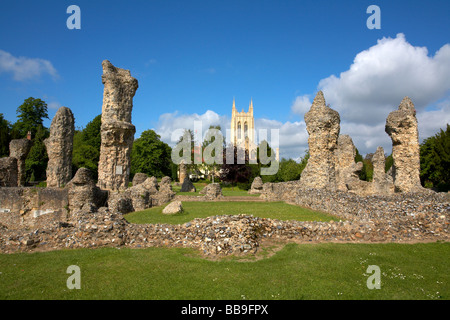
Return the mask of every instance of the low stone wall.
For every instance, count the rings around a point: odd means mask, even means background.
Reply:
[[[92,213],[81,210],[71,213],[68,218],[59,220],[56,218],[37,228],[9,228],[6,224],[0,225],[0,252],[8,252],[42,250],[52,250],[64,248],[93,248],[107,246],[140,248],[158,246],[171,246],[197,248],[207,255],[224,255],[256,252],[265,239],[300,242],[407,242],[449,240],[450,206],[448,194],[401,194],[389,196],[360,196],[346,192],[335,192],[313,189],[302,189],[296,181],[292,183],[267,184],[265,197],[278,201],[285,200],[317,210],[326,211],[339,217],[341,221],[322,222],[314,221],[284,221],[255,217],[247,215],[227,215],[196,219],[180,225],[160,224],[131,224],[119,213],[103,207]],[[17,195],[18,190],[11,190],[11,196]]]
[[[25,187],[15,187],[13,188],[0,188],[0,223],[10,229],[31,228],[41,227],[47,224],[51,221],[60,221],[66,219],[68,212],[68,194],[66,189],[53,188]]]

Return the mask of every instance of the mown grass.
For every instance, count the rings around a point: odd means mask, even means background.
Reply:
[[[186,201],[182,203],[184,211],[181,213],[173,215],[166,215],[162,213],[164,206],[151,208],[143,211],[132,212],[124,216],[129,222],[138,224],[157,223],[180,224],[193,220],[195,218],[204,218],[217,215],[232,215],[245,214],[263,218],[270,218],[282,220],[315,221],[338,221],[339,219],[329,214],[308,209],[280,202],[223,202],[192,202]]]
[[[0,254],[0,299],[204,299],[208,300],[223,299],[249,300],[254,299],[413,299],[450,299],[448,267],[450,243],[404,244],[289,244],[269,257],[253,261],[236,258],[211,261],[203,258],[195,250],[176,248],[119,249],[109,248],[68,250],[36,253]],[[381,271],[381,289],[368,290],[366,284],[369,275],[365,273],[368,265],[378,265]],[[69,290],[65,284],[69,275],[66,271],[69,265],[78,265],[81,271],[81,289]]]
[[[257,197],[260,195],[258,194],[248,194],[248,190],[243,190],[236,186],[237,187],[222,187],[222,192],[223,196],[227,197],[230,196],[242,196]],[[181,186],[178,186],[173,183],[172,186],[172,190],[177,193],[176,194],[180,195],[197,196],[201,196],[200,192],[207,184],[208,183],[200,182],[195,182],[192,184],[196,187],[196,192],[181,192]]]

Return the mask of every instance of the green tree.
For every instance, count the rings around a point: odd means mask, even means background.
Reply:
[[[392,167],[393,163],[393,159],[392,154],[388,156],[387,156],[385,160],[385,172],[388,172],[391,167]]]
[[[373,175],[373,166],[372,162],[369,158],[365,159],[362,156],[359,152],[357,148],[354,149],[356,149],[355,162],[362,162],[363,166],[361,171],[359,175],[360,180],[367,181],[372,181]]]
[[[98,115],[81,130],[76,130],[74,135],[73,146],[72,164],[73,168],[72,172],[74,175],[79,168],[84,167],[92,170],[94,179],[97,179],[98,171],[98,165],[100,153],[101,137],[101,115]]]
[[[26,138],[28,131],[31,131],[32,137],[36,135],[39,127],[43,127],[43,119],[49,119],[47,108],[47,104],[43,100],[30,97],[24,101],[24,103],[18,107],[16,111],[18,119],[13,125],[12,130],[13,139],[20,138]]]
[[[217,130],[219,131],[222,138],[222,144],[220,150],[222,153],[225,146],[224,142],[224,138],[221,132],[220,131],[221,129],[220,125],[215,126],[211,125],[206,133],[205,138],[203,141],[202,145],[202,149],[203,159],[205,156],[205,149],[214,142],[216,138],[220,138],[213,135],[213,131],[211,129]],[[210,164],[206,164],[204,160],[202,166],[207,170],[209,175],[212,182],[214,182],[214,177],[216,173],[218,173],[221,167],[221,164],[215,162]],[[211,153],[212,154],[207,154],[214,158],[217,156],[222,160],[222,156],[220,155],[216,155],[216,151],[214,148]]]
[[[48,161],[48,157],[46,148],[44,142],[45,139],[49,137],[49,130],[40,124],[36,129],[36,133],[33,140],[33,144],[27,157],[25,163],[26,181],[42,181],[46,180],[46,170]]]
[[[445,131],[441,129],[437,134],[424,140],[420,147],[420,163],[421,171],[420,173],[422,184],[427,187],[433,187],[439,191],[448,191],[450,188],[450,126],[448,123]]]
[[[0,157],[8,156],[9,154],[9,143],[11,140],[11,125],[4,117],[2,113],[0,113]]]
[[[133,175],[140,172],[145,173],[150,176],[160,177],[167,176],[172,176],[171,157],[171,149],[169,145],[160,140],[161,137],[152,130],[147,130],[142,133],[140,137],[134,141],[131,156],[131,174]]]
[[[227,153],[225,149],[223,152],[223,163],[221,167],[220,176],[221,180],[231,184],[233,188],[236,184],[240,189],[247,190],[251,187],[251,179],[253,170],[251,165],[249,165],[249,157],[248,150],[244,150],[244,163],[240,163],[238,164],[238,147],[229,145],[229,149],[232,149],[233,155],[233,163],[229,163],[227,160]],[[239,162],[241,162],[240,158]],[[240,157],[240,150],[239,155]]]

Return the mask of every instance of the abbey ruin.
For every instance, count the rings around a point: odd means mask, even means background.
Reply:
[[[449,210],[449,194],[439,194],[421,187],[419,176],[419,147],[417,123],[413,102],[406,96],[397,108],[387,116],[385,132],[391,137],[393,146],[393,169],[385,173],[385,157],[383,148],[378,147],[373,157],[374,173],[372,182],[362,181],[357,177],[363,163],[355,163],[355,147],[350,136],[340,133],[340,114],[327,106],[323,92],[318,92],[310,109],[305,115],[310,156],[307,165],[298,181],[263,184],[260,178],[254,180],[251,191],[267,201],[282,201],[330,213],[340,218],[341,222],[281,221],[243,215],[210,217],[179,225],[138,225],[127,222],[122,214],[166,204],[175,199],[170,177],[165,177],[158,183],[157,179],[141,173],[136,174],[129,188],[130,154],[136,129],[131,121],[133,99],[139,82],[131,76],[130,71],[118,68],[106,60],[102,62],[103,71],[102,81],[104,85],[101,133],[101,147],[97,184],[92,177],[92,172],[82,167],[72,176],[71,168],[74,126],[74,116],[69,108],[61,107],[53,119],[50,130],[50,136],[45,142],[49,157],[46,188],[25,187],[23,174],[24,162],[32,143],[29,139],[11,140],[10,157],[0,158],[0,251],[6,252],[86,247],[114,246],[142,247],[159,245],[201,248],[206,254],[227,254],[256,251],[262,238],[270,238],[294,241],[376,241],[380,242],[397,241],[448,240]],[[215,201],[223,196],[218,183],[206,187],[202,201]],[[183,164],[180,168],[180,178],[183,190],[190,191],[193,186],[186,174],[186,169]],[[214,228],[219,223],[224,229]]]

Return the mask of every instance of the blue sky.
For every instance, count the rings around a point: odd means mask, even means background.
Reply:
[[[101,112],[103,91],[101,61],[107,59],[117,67],[130,70],[140,84],[135,96],[132,120],[137,129],[136,138],[146,129],[154,129],[170,144],[170,133],[180,127],[193,127],[193,120],[203,120],[205,127],[215,123],[227,128],[230,120],[232,100],[236,99],[237,108],[246,110],[252,98],[257,128],[280,129],[280,153],[282,157],[299,158],[307,147],[307,135],[303,117],[318,90],[324,90],[326,102],[341,114],[341,133],[350,134],[361,153],[374,152],[379,144],[390,154],[390,139],[384,131],[384,122],[389,112],[397,108],[403,96],[409,95],[417,107],[421,139],[433,134],[450,121],[450,25],[448,21],[450,1],[381,1],[377,0],[327,1],[322,0],[310,1],[137,1],[19,1],[0,2],[0,112],[11,122],[16,122],[16,108],[28,97],[40,98],[48,102],[50,119],[61,105],[71,108],[75,116],[76,126],[83,127]],[[81,10],[81,30],[69,30],[66,26],[67,6],[77,4]],[[368,29],[366,8],[373,3],[381,8],[381,30]]]

